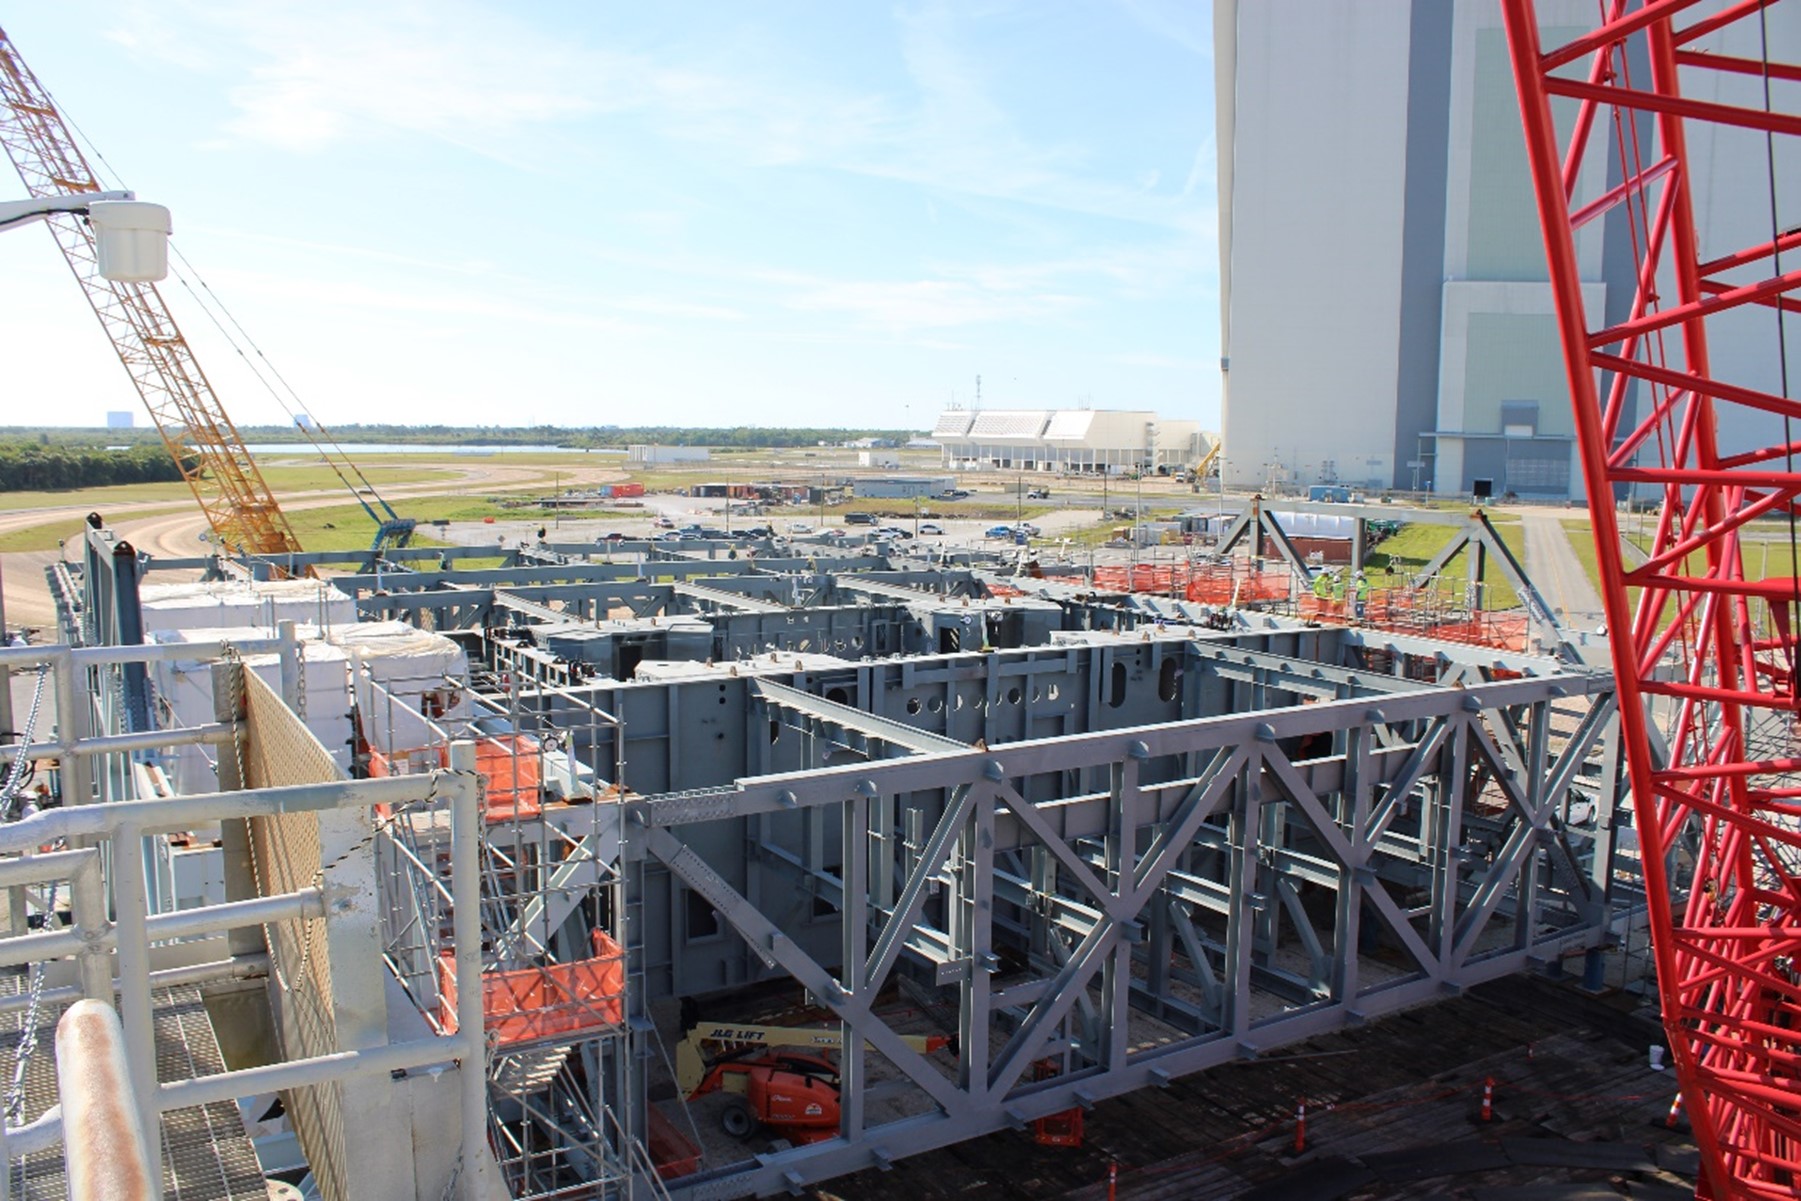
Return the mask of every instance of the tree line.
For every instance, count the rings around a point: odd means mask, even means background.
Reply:
[[[34,442],[0,441],[0,491],[63,490],[126,484],[181,481],[183,474],[161,443],[116,450],[87,446],[45,445]]]
[[[491,426],[477,427],[418,424],[360,423],[331,426],[330,433],[338,443],[377,442],[453,445],[551,445],[573,449],[620,448],[636,443],[727,448],[782,448],[844,442],[864,438],[885,438],[904,444],[914,431],[879,429],[785,427],[690,427],[656,426],[632,427]],[[111,429],[39,427],[0,427],[0,438],[51,446],[162,445],[154,428]],[[306,432],[290,425],[260,426],[239,425],[239,434],[246,442],[309,442]]]

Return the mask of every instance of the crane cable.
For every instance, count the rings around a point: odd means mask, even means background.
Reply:
[[[381,497],[358,465],[344,453],[338,443],[314,415],[309,406],[179,248],[171,241],[170,248],[185,271],[175,270],[174,275],[262,387],[311,442],[341,482],[361,499],[360,489],[366,489],[393,517],[393,511]],[[122,177],[98,147],[46,89],[43,90],[65,123],[112,182],[124,190]],[[242,338],[294,403],[285,399],[209,306],[208,297]],[[345,467],[357,478],[355,484],[345,475]],[[102,183],[101,172],[96,172],[96,183]],[[300,422],[303,414],[310,425]]]
[[[1773,130],[1766,124],[1765,133],[1769,215],[1773,278],[1782,278],[1782,255]],[[1786,505],[1790,556],[1791,601],[1794,614],[1801,615],[1801,553],[1798,549],[1801,539],[1797,529],[1796,498],[1792,497]],[[1791,399],[1786,339],[1787,324],[1783,300],[1779,294],[1773,306],[1776,323],[1780,397],[1785,400]],[[1773,114],[1767,6],[1759,10],[1762,94],[1766,116]],[[1795,453],[1791,413],[1786,406],[1783,415],[1785,468],[1789,475],[1795,475]],[[1787,654],[1792,694],[1801,694],[1796,685],[1794,645],[1790,643],[1782,648]],[[1801,704],[1801,695],[1794,695],[1790,698]]]

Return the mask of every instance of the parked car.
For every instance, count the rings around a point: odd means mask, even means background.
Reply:
[[[989,528],[985,533],[985,537],[993,539],[1012,539],[1015,531],[1011,525],[1001,524]]]
[[[878,536],[891,538],[910,539],[914,537],[912,532],[897,526],[885,526],[879,528],[876,532]]]
[[[654,528],[667,529],[674,529],[674,521],[666,516],[659,516],[653,522]]]
[[[618,531],[613,531],[606,534],[601,540],[609,542],[617,542],[626,540],[626,535]]]
[[[795,534],[809,534],[813,532],[813,528],[811,524],[799,521],[795,521],[788,524],[788,532]]]
[[[877,524],[877,519],[873,514],[860,512],[851,512],[844,515],[843,519],[846,525],[864,525],[873,526]]]
[[[945,500],[959,500],[967,498],[970,494],[967,490],[957,489],[947,489],[938,494],[939,498]]]
[[[944,535],[945,531],[941,525],[931,522],[924,522],[919,527],[919,534],[923,536],[940,536]]]
[[[1015,532],[1022,533],[1032,537],[1040,536],[1042,532],[1035,524],[1028,522],[1021,522],[1014,527]]]
[[[1051,495],[1049,488],[1035,488],[1027,491],[1026,496],[1027,499],[1049,499]]]

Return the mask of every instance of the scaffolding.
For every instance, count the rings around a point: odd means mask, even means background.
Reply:
[[[458,720],[437,719],[412,709],[365,674],[359,718],[363,770],[372,778],[436,769],[453,741],[472,743],[481,787],[481,989],[484,1032],[489,1046],[489,1143],[515,1201],[612,1195],[657,1176],[641,1143],[617,1124],[617,1112],[632,1109],[633,1076],[624,1010],[627,983],[618,866],[621,790],[606,783],[594,766],[578,761],[577,746],[619,753],[617,721],[590,705],[584,731],[558,730],[540,715],[520,709],[518,688],[502,692],[507,712],[489,708]],[[455,956],[440,877],[447,846],[440,817],[428,810],[400,815],[378,848],[386,914],[386,959],[427,1025],[446,1036],[459,1030],[459,988],[449,969]],[[396,747],[395,741],[423,728],[425,742]],[[605,774],[617,778],[617,763],[607,763]]]

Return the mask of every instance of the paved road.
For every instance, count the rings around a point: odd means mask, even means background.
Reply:
[[[1602,602],[1570,545],[1569,538],[1557,514],[1519,509],[1525,536],[1525,567],[1531,579],[1551,606],[1561,611],[1563,625],[1570,630],[1595,630],[1603,621]]]

